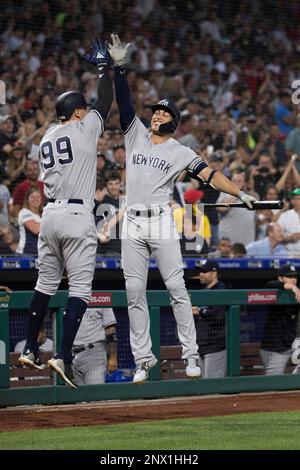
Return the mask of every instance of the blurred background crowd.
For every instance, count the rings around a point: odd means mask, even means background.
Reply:
[[[111,32],[117,32],[123,41],[131,44],[128,63],[128,80],[133,93],[136,112],[148,127],[152,116],[150,105],[163,97],[175,100],[181,111],[181,122],[175,135],[178,140],[198,153],[215,169],[222,171],[244,190],[263,200],[285,199],[284,211],[248,211],[241,209],[211,208],[201,212],[201,202],[229,201],[228,197],[182,174],[177,182],[172,202],[177,229],[182,236],[183,254],[216,257],[269,256],[300,257],[300,156],[300,112],[295,85],[300,78],[300,3],[296,0],[244,0],[191,0],[184,2],[173,0],[109,0],[105,1],[61,0],[11,0],[1,5],[0,32],[0,77],[6,88],[6,102],[0,105],[0,254],[37,254],[37,239],[44,202],[42,176],[38,156],[38,144],[48,127],[58,124],[55,112],[55,100],[58,94],[71,89],[82,91],[91,103],[96,97],[97,73],[82,58],[89,50],[91,40],[96,38],[109,39]],[[121,223],[120,196],[126,196],[125,174],[126,160],[123,135],[120,130],[117,106],[114,102],[103,136],[98,141],[96,200],[111,207],[111,219],[117,225]],[[107,225],[99,236],[99,253],[116,254],[120,252],[120,243],[112,237]]]

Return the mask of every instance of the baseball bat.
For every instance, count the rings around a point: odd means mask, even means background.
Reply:
[[[253,203],[253,206],[255,210],[260,210],[279,209],[283,209],[284,205],[284,202],[280,200],[276,200],[274,201],[257,201]],[[247,208],[247,205],[244,203],[227,203],[223,202],[225,203],[203,203],[202,205],[206,207],[226,207],[243,208]]]

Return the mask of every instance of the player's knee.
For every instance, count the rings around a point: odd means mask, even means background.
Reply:
[[[171,279],[165,282],[167,290],[168,290],[173,301],[181,302],[184,301],[189,300],[189,296],[186,289],[184,281],[181,277],[180,279]]]
[[[129,304],[133,302],[138,302],[142,296],[143,297],[145,294],[145,285],[143,280],[140,280],[136,278],[130,278],[126,280],[126,287],[128,300]]]
[[[30,308],[31,311],[34,312],[39,315],[44,315],[47,311],[49,301],[51,297],[50,296],[39,291],[35,290],[31,301]]]

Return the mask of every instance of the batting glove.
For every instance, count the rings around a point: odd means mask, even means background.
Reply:
[[[253,210],[254,209],[253,202],[256,202],[257,200],[256,198],[248,194],[243,191],[240,191],[238,195],[238,198],[245,204],[249,210]]]
[[[110,56],[114,62],[115,67],[116,66],[122,66],[126,64],[126,56],[129,48],[131,44],[129,42],[124,48],[118,35],[112,34],[111,33],[112,44],[108,43],[108,51]]]
[[[102,43],[101,39],[96,39],[98,40],[92,41],[91,48],[91,52],[82,57],[88,62],[98,67],[98,68],[102,66],[107,65],[109,62],[110,58],[107,47],[107,43]]]

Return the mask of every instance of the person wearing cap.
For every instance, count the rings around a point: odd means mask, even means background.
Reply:
[[[288,134],[286,139],[285,142],[285,146],[286,152],[289,157],[293,154],[300,155],[300,112],[297,116],[296,123],[296,127]],[[298,171],[300,171],[300,161],[299,157],[296,161],[296,166]]]
[[[195,152],[179,143],[173,136],[180,121],[180,110],[171,99],[166,98],[151,106],[152,112],[150,131],[144,125],[136,114],[128,82],[126,78],[126,56],[130,44],[123,46],[119,36],[111,34],[112,43],[108,44],[109,53],[114,64],[114,75],[116,99],[120,113],[120,123],[125,136],[126,162],[126,192],[127,204],[122,233],[122,260],[127,292],[131,347],[136,365],[136,370],[133,380],[133,384],[142,384],[147,380],[151,368],[157,364],[157,359],[152,351],[149,315],[146,294],[146,287],[150,256],[156,259],[160,272],[170,295],[174,314],[177,324],[178,334],[182,347],[182,357],[186,365],[186,375],[192,379],[200,378],[201,374],[195,328],[193,320],[190,300],[183,277],[183,265],[179,239],[175,226],[170,205],[175,181],[185,169],[190,176],[201,179],[217,188],[242,200],[249,209],[253,209],[253,203],[256,199],[242,191],[220,172],[214,172]]]
[[[202,191],[191,188],[185,191],[183,195],[185,206],[183,207],[178,207],[174,209],[173,214],[177,232],[182,236],[181,241],[191,243],[190,237],[184,240],[186,233],[186,225],[190,225],[188,220],[191,220],[191,224],[193,227],[193,237],[204,239],[205,245],[201,244],[200,249],[201,253],[207,253],[209,248],[211,234],[209,218],[201,212],[197,205],[204,195],[203,191]]]
[[[272,375],[283,374],[286,366],[290,359],[293,350],[297,348],[300,343],[299,305],[276,305],[269,306],[265,324],[262,336],[260,354],[266,375]],[[300,303],[300,290],[297,286],[298,274],[296,267],[291,264],[285,264],[279,268],[277,275],[277,280],[267,282],[266,288],[271,289],[284,289],[292,292],[297,302]]]
[[[284,240],[285,246],[289,256],[292,257],[300,257],[300,187],[293,189],[289,194],[291,198],[292,209],[286,211],[281,214],[277,222],[282,226],[284,233]]]
[[[193,312],[196,330],[198,348],[203,378],[219,378],[226,376],[226,362],[227,358],[226,351],[226,307],[222,306],[203,306],[197,307],[193,306]],[[208,260],[198,267],[199,273],[199,280],[201,285],[204,290],[212,290],[227,289],[228,286],[219,280],[219,267],[218,263],[212,260]]]

